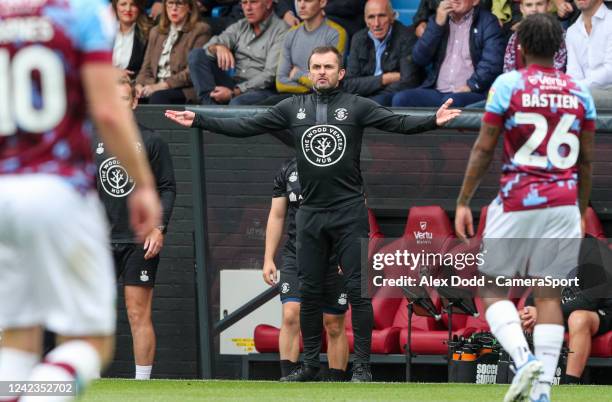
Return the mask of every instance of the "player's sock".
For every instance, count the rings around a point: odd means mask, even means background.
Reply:
[[[532,389],[531,396],[536,398],[543,393],[549,396],[550,392],[550,387],[554,378],[563,341],[564,329],[563,325],[553,324],[539,324],[534,327],[533,336],[533,340],[536,358],[542,362],[543,366],[543,370],[539,377],[537,386]]]
[[[87,342],[78,340],[67,342],[57,347],[48,354],[43,362],[36,366],[32,372],[29,381],[75,381],[76,392],[80,393],[87,384],[98,375],[101,369],[101,361],[96,349]],[[70,396],[67,395],[53,398],[54,402],[58,402],[69,401],[75,399],[75,395]],[[37,402],[41,399],[37,396],[21,397],[20,402]]]
[[[344,370],[332,368],[328,370],[328,376],[327,380],[330,381],[338,382],[342,382],[346,381],[346,371]]]
[[[292,362],[291,360],[285,359],[281,359],[283,360],[280,360],[281,373],[281,377],[285,377],[291,373],[295,368],[299,367],[299,362]]]
[[[138,380],[149,380],[151,375],[153,365],[145,366],[135,365],[135,379]]]
[[[497,339],[513,360],[516,367],[520,367],[527,362],[528,358],[531,354],[520,324],[520,319],[516,308],[514,304],[507,300],[502,300],[491,305],[486,312],[486,318],[492,332]]]
[[[566,374],[565,377],[565,384],[580,384],[581,382],[581,378],[579,377],[574,376]]]
[[[26,381],[29,377],[33,368],[36,366],[40,358],[37,354],[9,347],[0,348],[0,381]],[[12,401],[16,397],[0,396],[0,401]]]

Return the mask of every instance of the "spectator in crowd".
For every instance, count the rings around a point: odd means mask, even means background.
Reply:
[[[516,28],[516,24],[521,20],[522,16],[520,10],[520,0],[481,0],[479,4],[481,8],[492,12],[498,19],[504,38],[508,38]],[[417,37],[421,37],[425,30],[428,21],[431,16],[435,15],[440,2],[440,0],[421,0],[417,11],[413,18],[413,24],[415,28],[415,33]]]
[[[417,38],[421,37],[425,31],[428,22],[430,18],[435,15],[439,5],[440,0],[420,0],[418,8],[413,18],[413,25],[415,29],[415,34]]]
[[[164,7],[158,24],[151,30],[142,68],[136,79],[136,91],[138,98],[148,98],[148,104],[176,104],[193,103],[197,100],[191,79],[187,62],[189,50],[202,46],[211,38],[209,26],[199,20],[198,8],[196,0],[163,0]]]
[[[366,0],[328,0],[324,9],[325,16],[339,24],[347,31],[349,41],[352,35],[364,27],[363,14],[364,5]],[[296,0],[278,0],[276,8],[277,15],[285,21],[290,26],[298,25],[300,22],[296,8]]]
[[[514,32],[510,38],[505,51],[503,73],[507,72],[525,67],[522,57],[519,51],[519,46],[516,32]],[[520,4],[520,9],[523,16],[525,17],[532,14],[541,13],[546,13],[549,6],[548,0],[522,0]],[[567,59],[567,51],[565,41],[563,41],[559,49],[555,54],[554,59],[554,68],[561,71],[565,71]],[[518,22],[513,28],[515,31],[518,26]]]
[[[579,16],[580,12],[578,8],[577,9],[573,0],[553,0],[554,8],[561,23],[564,29],[566,29],[570,26],[575,23]]]
[[[521,1],[519,0],[494,0],[488,1],[481,1],[480,5],[488,10],[497,17],[502,28],[502,32],[506,40],[512,34],[523,17],[520,7]]]
[[[213,35],[219,35],[228,27],[243,18],[244,18],[244,12],[243,12],[240,0],[201,0],[201,13],[203,20],[211,26]],[[218,16],[213,17],[212,12],[217,6],[220,10]]]
[[[112,6],[118,21],[118,31],[115,39],[113,51],[113,65],[124,71],[128,77],[133,78],[137,76],[143,63],[150,28],[152,24],[146,14],[144,0],[112,0]]]
[[[245,18],[231,25],[220,35],[213,37],[204,48],[194,49],[189,56],[189,64],[199,104],[230,104],[235,105],[254,104],[274,94],[273,88],[280,50],[288,26],[274,14],[272,0],[241,0]]]
[[[347,69],[347,76],[344,80],[343,85],[344,90],[348,92],[371,98],[383,106],[390,106],[393,94],[399,90],[416,87],[422,82],[422,75],[420,69],[413,64],[411,54],[416,38],[401,22],[395,20],[394,11],[389,0],[368,0],[365,7],[365,20],[367,27],[354,35],[351,44],[351,49]]]
[[[312,84],[308,75],[308,58],[313,49],[320,46],[333,46],[344,56],[346,52],[347,42],[347,33],[341,26],[325,17],[324,8],[327,0],[296,0],[299,16],[303,22],[290,28],[285,36],[280,56],[276,78],[276,88],[280,95],[272,96],[260,103],[272,105],[297,93],[306,93],[312,91]]]
[[[97,177],[98,192],[103,203],[111,226],[111,248],[113,252],[116,277],[123,277],[125,303],[133,340],[136,379],[150,379],[155,355],[156,339],[151,317],[152,299],[157,270],[160,259],[159,254],[163,246],[166,229],[171,216],[176,194],[176,186],[172,161],[168,146],[158,134],[139,124],[142,139],[142,143],[133,144],[139,152],[145,152],[154,175],[156,188],[163,207],[162,225],[154,228],[145,236],[144,243],[139,242],[130,228],[127,196],[139,185],[127,173],[117,158],[109,154],[103,142],[98,142],[96,149]],[[135,109],[138,103],[134,90],[126,76],[119,81],[121,97],[127,108]]]
[[[198,0],[199,12],[203,21],[209,25],[213,35],[218,35],[230,25],[236,22],[244,17],[240,0]],[[162,0],[148,1],[153,4],[150,11],[159,13],[157,9],[161,10]],[[212,14],[213,9],[219,7],[220,11],[219,16],[213,17]]]
[[[568,30],[566,36],[566,42],[568,54],[567,61],[567,73],[574,78],[588,86],[592,93],[597,108],[612,108],[612,12],[603,4],[603,0],[580,0],[576,4],[581,13],[580,17]]]
[[[424,33],[413,48],[413,60],[415,64],[424,67],[432,65],[429,74],[422,86],[418,88],[404,90],[394,95],[392,102],[392,106],[441,106],[447,99],[452,98],[455,106],[464,106],[484,100],[486,93],[494,80],[502,71],[505,44],[497,18],[487,11],[478,6],[478,0],[442,0],[435,15],[430,18]]]
[[[149,13],[149,17],[154,20],[155,20],[160,16],[163,11],[163,7],[162,0],[148,0],[147,3],[147,9]]]

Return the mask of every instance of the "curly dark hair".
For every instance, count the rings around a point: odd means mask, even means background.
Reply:
[[[564,39],[563,30],[557,18],[548,13],[536,14],[527,16],[519,25],[517,33],[519,43],[523,51],[523,54],[528,54],[532,56],[545,58],[554,57]]]

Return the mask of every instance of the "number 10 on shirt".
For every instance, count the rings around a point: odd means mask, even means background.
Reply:
[[[7,49],[0,49],[0,136],[7,136],[14,135],[19,128],[31,133],[43,133],[56,127],[66,114],[66,95],[63,63],[59,56],[51,50],[43,46],[31,45],[17,51],[14,56],[12,62]],[[38,72],[40,79],[40,101],[36,100],[40,107],[35,106],[35,88],[33,84],[32,75],[34,71]]]

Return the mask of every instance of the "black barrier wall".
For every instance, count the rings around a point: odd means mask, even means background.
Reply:
[[[266,135],[244,139],[231,138],[216,134],[204,133],[204,151],[208,208],[208,234],[210,254],[209,276],[211,287],[210,311],[214,322],[219,319],[219,270],[224,269],[260,269],[262,264],[265,228],[272,192],[273,178],[280,164],[294,152],[274,137]],[[471,147],[477,135],[476,129],[462,130],[452,129],[419,135],[407,136],[371,130],[364,137],[362,152],[362,166],[369,206],[375,211],[385,237],[396,237],[402,234],[408,210],[413,205],[441,205],[451,216]],[[144,106],[137,109],[137,118],[144,125],[158,131],[169,144],[174,163],[177,183],[177,200],[163,251],[154,295],[153,318],[158,338],[156,361],[152,375],[157,378],[195,378],[198,374],[198,343],[194,273],[193,214],[189,134],[163,118],[164,107]],[[594,171],[593,204],[609,236],[612,232],[612,134],[597,133]],[[132,376],[134,371],[129,328],[121,297],[116,358],[107,375],[114,376]],[[493,198],[498,188],[501,149],[500,145],[490,172],[485,178],[473,202],[474,213]],[[218,359],[214,369],[217,377],[239,377],[239,365],[234,359]],[[218,112],[229,115],[244,113],[246,108],[222,108]],[[601,125],[611,126],[606,118]],[[471,126],[479,118],[475,114]]]

